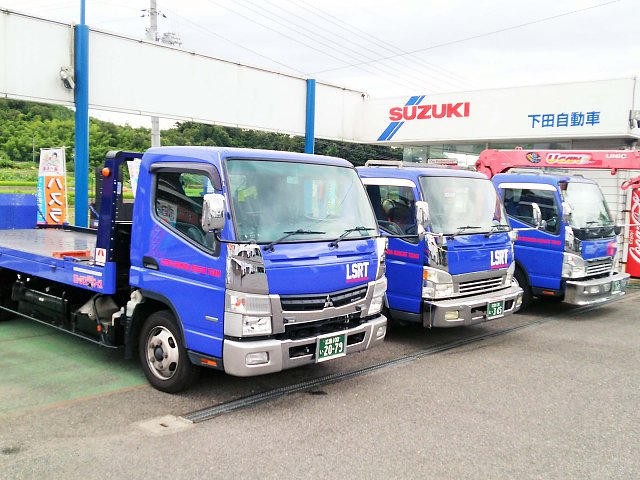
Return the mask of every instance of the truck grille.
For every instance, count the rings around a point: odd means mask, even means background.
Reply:
[[[368,286],[366,285],[350,289],[326,294],[308,295],[304,296],[290,295],[281,295],[280,300],[283,311],[307,311],[322,310],[327,306],[339,307],[353,303],[362,300],[366,297]]]
[[[608,275],[611,271],[613,262],[612,259],[607,259],[601,260],[588,261],[586,267],[586,272],[587,276]]]
[[[346,330],[354,328],[364,323],[367,319],[361,317],[359,311],[348,315],[320,320],[315,322],[296,324],[285,324],[285,333],[278,336],[281,339],[290,339],[294,340],[332,333],[337,333]]]
[[[503,277],[496,277],[492,278],[462,282],[458,283],[458,290],[460,294],[477,294],[502,288]]]

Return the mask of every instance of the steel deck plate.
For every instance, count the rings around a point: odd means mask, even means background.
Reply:
[[[6,230],[0,231],[0,248],[6,248],[29,253],[46,257],[53,257],[53,252],[62,252],[78,250],[88,250],[93,260],[96,243],[96,235],[89,233],[58,229],[27,229],[25,230]]]

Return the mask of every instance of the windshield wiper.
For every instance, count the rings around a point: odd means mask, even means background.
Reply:
[[[466,230],[473,229],[478,229],[482,227],[478,226],[474,226],[468,225],[466,226],[461,226],[457,228],[457,233],[459,233]]]
[[[598,222],[600,221],[589,221],[585,222],[585,229],[589,229],[606,228],[611,227],[614,222],[610,221]]]
[[[506,224],[495,224],[491,226],[491,230],[493,231],[495,229],[501,228],[505,228],[509,229],[510,227],[510,225]]]
[[[331,242],[329,243],[329,247],[337,247],[338,243],[350,234],[357,231],[360,232],[367,231],[376,230],[375,228],[371,228],[360,226],[352,228],[348,229],[347,229],[337,238]]]
[[[298,234],[302,235],[317,234],[325,234],[326,232],[322,231],[318,231],[299,229],[294,231],[284,231],[285,235],[265,246],[263,248],[264,251],[272,250],[275,245],[294,235]]]

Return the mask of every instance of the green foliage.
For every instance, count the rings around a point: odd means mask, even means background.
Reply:
[[[12,162],[13,167],[8,169],[4,168],[0,169],[0,182],[7,182],[16,185],[16,183],[25,182],[36,183],[38,175],[38,171],[34,166],[29,169],[18,169],[14,166],[21,164],[18,162]]]
[[[0,168],[22,168],[37,165],[40,148],[66,147],[67,170],[73,173],[74,165],[73,147],[74,143],[74,113],[68,107],[0,99]],[[304,152],[304,137],[189,122],[176,123],[174,128],[162,131],[162,145],[200,145],[257,148],[284,151]],[[134,128],[128,125],[122,126],[91,118],[89,128],[89,162],[92,170],[103,162],[106,154],[109,150],[143,151],[150,147],[150,130],[146,128]],[[402,149],[383,146],[316,140],[315,153],[341,157],[361,166],[367,159],[402,159]],[[20,180],[29,181],[33,179],[7,178],[0,170],[0,180]]]
[[[37,182],[35,181],[0,181],[0,186],[22,186],[35,187],[37,186]]]

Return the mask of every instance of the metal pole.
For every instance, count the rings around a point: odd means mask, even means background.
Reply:
[[[314,152],[315,119],[315,103],[316,81],[313,79],[307,79],[306,114],[305,137],[305,153],[313,154]]]
[[[150,0],[149,17],[149,28],[147,31],[147,39],[154,42],[158,41],[157,35],[158,25],[157,16],[158,18],[157,1],[155,0]],[[159,147],[161,144],[160,137],[159,118],[156,116],[151,116],[151,147]]]
[[[89,159],[89,103],[88,94],[89,72],[89,30],[85,22],[85,0],[81,0],[80,24],[74,26],[74,48],[75,112],[75,226],[88,227],[88,181]]]

